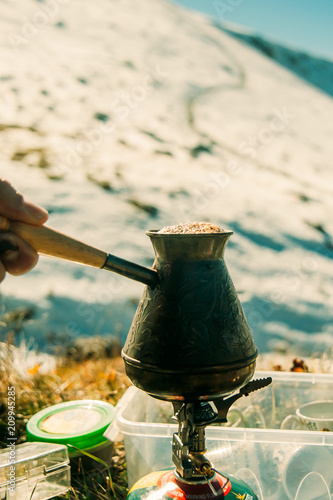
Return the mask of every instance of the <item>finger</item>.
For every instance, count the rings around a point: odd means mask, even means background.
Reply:
[[[9,229],[10,224],[7,218],[4,217],[0,215],[0,230],[3,231]]]
[[[34,268],[38,260],[38,255],[26,242],[16,235],[9,233],[0,233],[0,257],[2,264],[6,271],[13,275],[20,275],[25,273]]]
[[[2,282],[3,281],[5,277],[5,273],[6,271],[4,266],[0,260],[0,282]]]
[[[25,222],[36,225],[40,225],[47,221],[48,216],[48,212],[44,209],[32,203],[25,200],[22,195],[15,190],[7,180],[0,179],[0,213],[6,218]]]

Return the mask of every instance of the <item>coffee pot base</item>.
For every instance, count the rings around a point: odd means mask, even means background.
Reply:
[[[122,353],[124,359],[126,374],[135,386],[154,397],[159,399],[173,402],[178,401],[211,401],[233,393],[248,383],[254,375],[256,362],[257,353],[253,356],[240,362],[222,366],[200,367],[196,367],[184,369],[164,369],[140,363],[128,357]]]

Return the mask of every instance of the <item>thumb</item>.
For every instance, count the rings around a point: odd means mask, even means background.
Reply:
[[[41,225],[48,219],[48,212],[44,209],[32,203],[25,200],[22,195],[15,190],[8,181],[0,178],[0,214],[9,219],[21,221],[36,225]]]

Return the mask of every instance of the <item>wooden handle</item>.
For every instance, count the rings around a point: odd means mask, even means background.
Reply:
[[[34,226],[26,223],[10,221],[8,230],[18,235],[23,239],[38,253],[80,263],[93,267],[102,268],[107,260],[107,253],[103,251],[88,245],[52,229],[46,226]]]

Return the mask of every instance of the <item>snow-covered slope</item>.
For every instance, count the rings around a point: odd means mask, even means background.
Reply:
[[[160,0],[37,1],[0,0],[0,142],[0,172],[28,197],[50,210],[49,226],[125,258],[151,266],[154,254],[144,230],[191,220],[207,220],[235,231],[226,251],[226,261],[260,350],[287,349],[305,355],[332,345],[333,250],[332,193],[332,99],[249,46],[214,27],[207,18]],[[40,345],[51,337],[65,338],[81,334],[116,333],[124,340],[143,286],[107,272],[42,257],[34,271],[20,278],[8,277],[1,286],[3,308],[31,304],[36,310],[34,319],[23,324],[27,336],[31,335]]]

